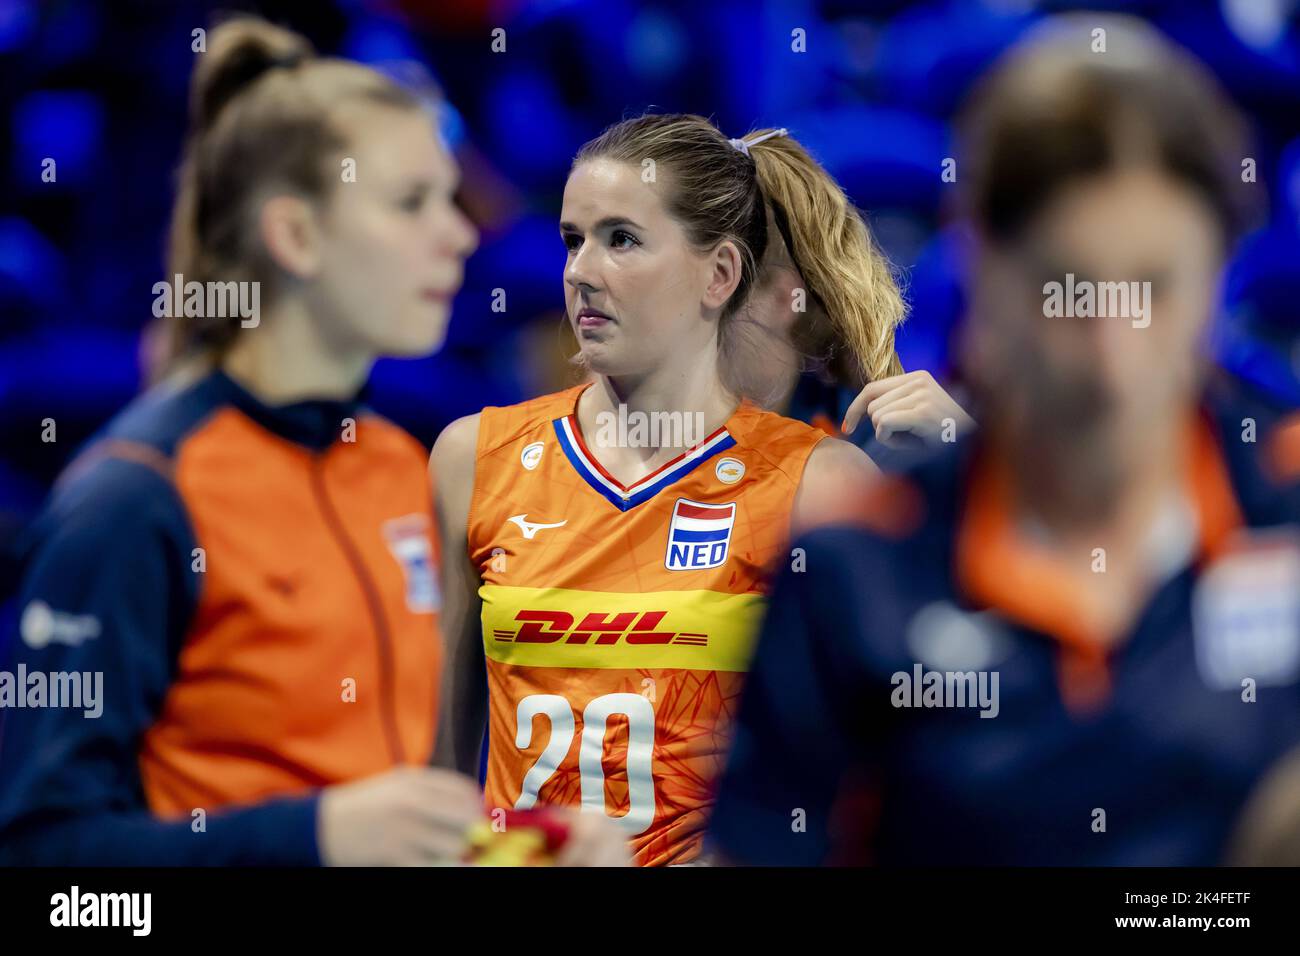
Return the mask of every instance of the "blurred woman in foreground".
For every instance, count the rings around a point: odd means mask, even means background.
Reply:
[[[117,416],[65,474],[34,531],[21,597],[20,665],[33,674],[73,673],[103,684],[92,714],[62,706],[7,711],[0,760],[0,859],[11,864],[414,864],[456,860],[466,848],[466,830],[483,815],[480,791],[471,779],[427,766],[434,740],[440,661],[431,505],[420,443],[359,404],[357,395],[379,355],[424,355],[439,346],[476,232],[453,203],[459,173],[423,103],[380,73],[347,60],[316,57],[302,37],[252,18],[216,26],[193,74],[191,120],[171,232],[169,282],[160,284],[179,357],[176,372]],[[600,838],[583,825],[565,858],[577,863],[593,844],[599,858]]]

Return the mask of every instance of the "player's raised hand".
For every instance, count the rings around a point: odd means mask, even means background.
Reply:
[[[869,382],[848,408],[841,429],[846,436],[852,433],[865,416],[869,416],[878,440],[890,447],[903,447],[920,442],[929,444],[941,441],[945,427],[952,426],[955,435],[963,435],[977,424],[926,370],[917,370]]]
[[[330,866],[384,866],[427,865],[459,861],[464,850],[467,829],[483,817],[483,797],[473,780],[455,772],[429,767],[403,767],[350,783],[326,787],[320,798],[317,821],[318,843],[322,864]]]

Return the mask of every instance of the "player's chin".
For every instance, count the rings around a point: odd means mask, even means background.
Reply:
[[[618,376],[636,371],[642,363],[635,362],[632,356],[627,354],[628,350],[619,343],[603,338],[599,341],[592,339],[580,339],[579,343],[584,364],[594,373],[607,376]]]
[[[407,317],[398,328],[385,337],[382,353],[387,356],[401,358],[423,357],[440,349],[445,339],[450,311],[449,307],[433,310],[436,314],[430,314],[431,310],[426,309],[419,315]]]

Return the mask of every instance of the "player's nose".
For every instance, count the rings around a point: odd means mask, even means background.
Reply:
[[[599,286],[596,278],[595,269],[588,252],[591,243],[584,243],[575,253],[569,257],[564,274],[566,284],[578,291],[590,292],[596,290]]]
[[[438,221],[433,223],[432,234],[434,245],[438,254],[465,260],[477,249],[480,237],[477,227],[467,215],[453,204]]]

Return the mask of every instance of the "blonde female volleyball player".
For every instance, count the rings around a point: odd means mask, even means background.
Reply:
[[[768,246],[771,201],[814,256],[845,266],[823,275],[823,295],[852,306],[831,313],[859,363],[873,372],[892,363],[892,330],[902,310],[896,288],[862,221],[836,185],[795,140],[773,131],[732,142],[700,116],[651,114],[615,125],[578,152],[565,191],[559,231],[569,253],[564,274],[568,316],[594,382],[507,408],[491,408],[452,424],[437,441],[431,461],[444,544],[444,618],[448,648],[439,761],[468,772],[478,767],[485,726],[488,739],[486,790],[489,803],[507,808],[560,803],[611,816],[626,830],[641,864],[683,863],[695,859],[763,602],[766,572],[784,553],[789,530],[814,520],[818,504],[871,480],[875,470],[863,452],[810,426],[762,410],[749,399],[765,387],[736,325]]]

